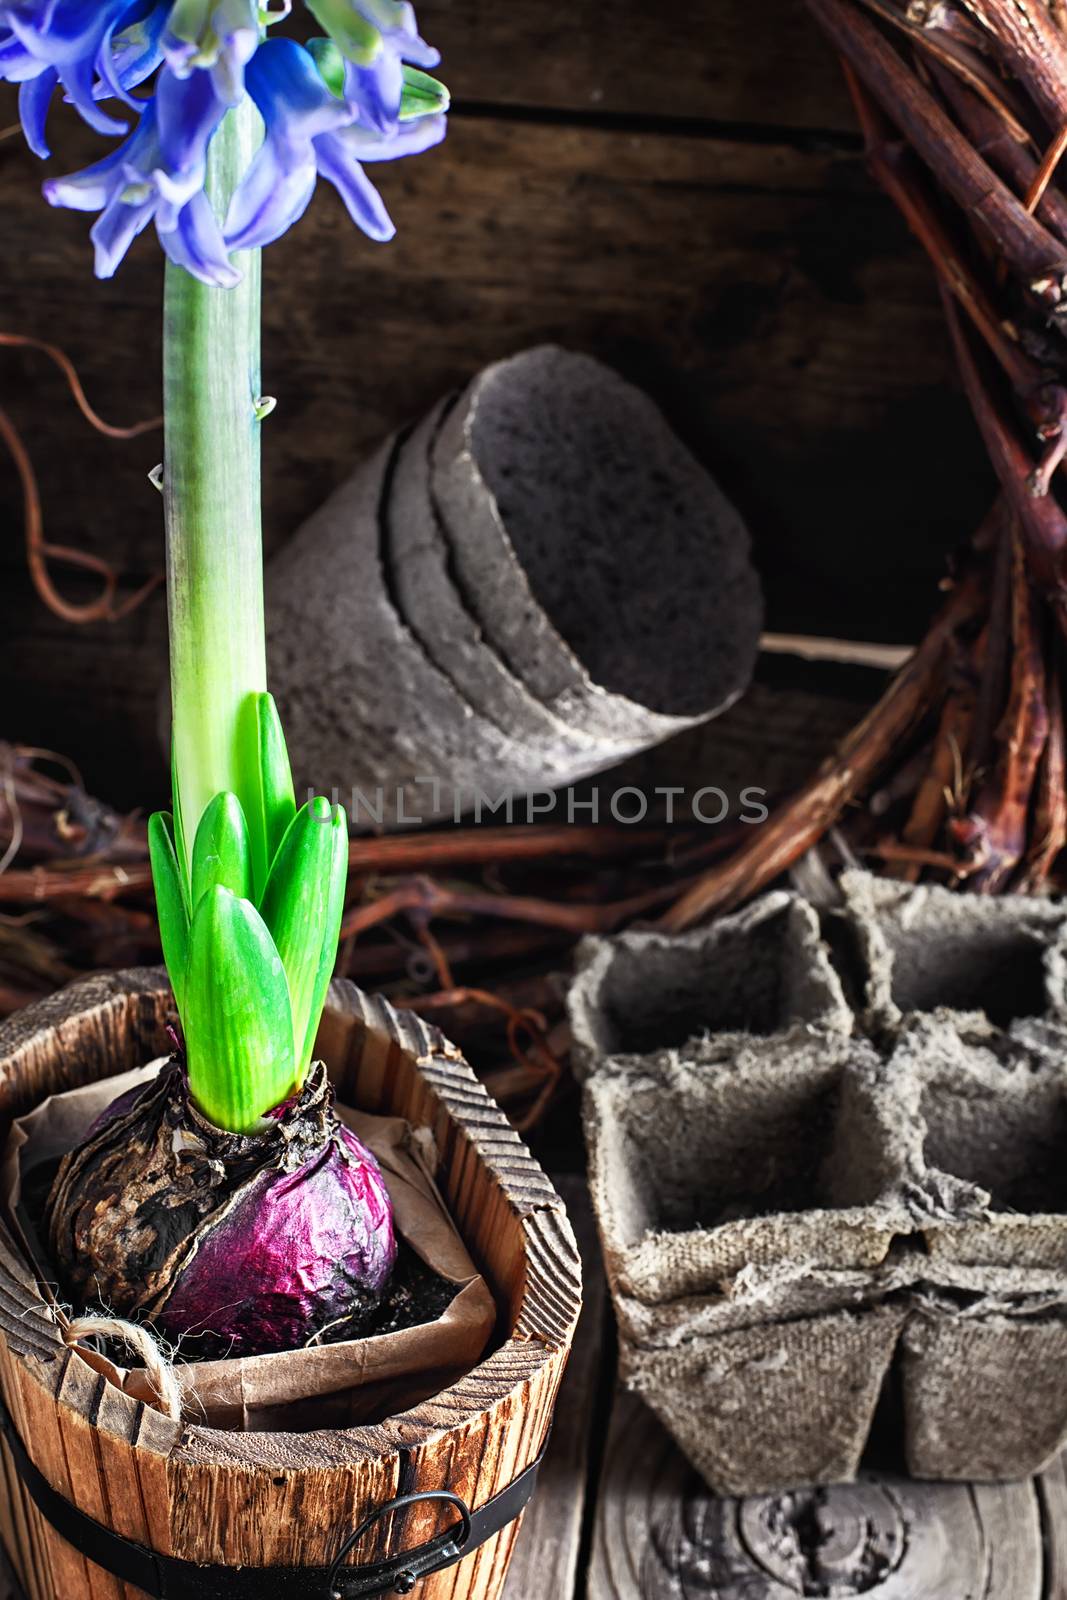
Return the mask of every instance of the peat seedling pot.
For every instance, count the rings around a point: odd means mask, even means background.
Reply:
[[[584,941],[569,1009],[582,1066],[592,1189],[619,1326],[623,1377],[653,1407],[715,1490],[737,1494],[772,1492],[855,1477],[885,1380],[900,1377],[907,1465],[919,1478],[1012,1479],[1039,1471],[1067,1440],[1067,1195],[1062,1156],[1067,1130],[1067,1030],[1063,1018],[1063,913],[1028,900],[969,897],[848,876],[834,944],[858,1010],[852,1014],[813,907],[777,893],[701,932],[676,939],[638,934]]]
[[[465,1378],[408,1411],[373,1424],[338,1431],[243,1433],[174,1422],[113,1385],[66,1345],[6,1227],[0,1227],[0,1381],[6,1413],[0,1531],[28,1600],[103,1600],[145,1592],[175,1600],[317,1600],[418,1589],[429,1600],[495,1600],[501,1591],[521,1511],[532,1488],[580,1304],[580,1265],[565,1210],[548,1179],[457,1052],[417,1019],[338,981],[332,986],[317,1045],[342,1100],[369,1112],[397,1115],[432,1134],[439,1156],[438,1182],[462,1237],[496,1298],[500,1321],[489,1352]],[[79,984],[21,1013],[0,1029],[0,1134],[48,1095],[132,1068],[167,1052],[172,997],[160,971],[136,970]]]

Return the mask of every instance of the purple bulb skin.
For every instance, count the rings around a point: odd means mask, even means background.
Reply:
[[[264,1173],[257,1177],[184,1265],[155,1322],[171,1340],[204,1334],[215,1351],[237,1353],[300,1348],[314,1332],[375,1309],[395,1261],[395,1246],[388,1195],[375,1160],[354,1134],[341,1125],[319,1155],[293,1174]]]
[[[77,1305],[103,1304],[119,1315],[147,1322],[194,1359],[245,1356],[301,1347],[329,1329],[330,1337],[357,1337],[367,1329],[389,1280],[397,1256],[391,1205],[382,1174],[371,1152],[337,1119],[324,1067],[314,1064],[300,1093],[276,1109],[261,1134],[230,1134],[208,1123],[191,1103],[184,1065],[174,1057],[151,1082],[121,1095],[97,1118],[80,1147],[64,1158],[47,1203],[52,1252],[66,1291]]]

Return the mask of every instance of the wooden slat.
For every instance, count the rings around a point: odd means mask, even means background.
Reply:
[[[577,1591],[579,1553],[595,1442],[593,1432],[599,1419],[599,1397],[606,1375],[603,1357],[606,1328],[607,1296],[592,1211],[584,1178],[573,1176],[555,1180],[573,1222],[582,1260],[584,1288],[583,1307],[559,1397],[552,1439],[540,1474],[537,1495],[525,1515],[503,1593],[503,1600],[571,1600]]]
[[[799,0],[764,0],[757,11],[749,0],[678,0],[669,13],[623,0],[608,12],[595,0],[569,0],[565,11],[545,4],[543,0],[514,0],[503,6],[486,0],[420,0],[417,10],[423,34],[443,52],[441,72],[459,102],[613,115],[624,118],[704,119],[717,122],[768,123],[801,129],[853,128],[853,120],[837,65]]]
[[[642,1401],[620,1392],[614,1406],[599,1497],[587,1600],[673,1600],[681,1594],[707,1596],[709,1600],[795,1600],[796,1595],[869,1595],[879,1600],[1035,1600],[1064,1592],[1062,1535],[1043,1548],[1037,1481],[1000,1485],[926,1484],[869,1472],[856,1484],[743,1500],[712,1497]]]
[[[1047,1587],[1044,1600],[1067,1600],[1067,1456],[1061,1455],[1036,1481],[1045,1547]]]

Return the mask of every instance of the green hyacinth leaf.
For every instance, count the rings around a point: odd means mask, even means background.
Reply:
[[[322,26],[344,56],[360,65],[367,66],[375,60],[382,46],[382,41],[380,32],[362,17],[349,0],[306,0],[307,8]]]
[[[187,853],[186,838],[182,814],[180,790],[178,779],[175,755],[172,744],[171,764],[172,820],[174,845],[178,863],[182,885],[187,907],[191,916],[191,888],[189,878],[189,858]]]
[[[445,85],[419,69],[404,64],[403,71],[403,84],[399,114],[400,121],[412,120],[425,116],[446,112],[450,104],[450,93]]]
[[[298,1079],[302,1082],[311,1061],[328,988],[335,968],[340,930],[343,915],[348,876],[349,859],[347,822],[342,808],[337,806],[330,825],[333,846],[327,887],[327,902],[324,923],[324,935],[314,982],[303,1043],[297,1038],[297,1063]]]
[[[295,1086],[292,1016],[285,972],[277,948],[254,905],[216,884],[201,898],[192,922],[183,1019],[191,1093],[200,1110],[217,1126],[238,1133],[254,1132],[267,1112],[286,1098]]]
[[[298,1082],[302,1080],[307,1067],[336,954],[348,863],[347,828],[343,811],[319,796],[296,815],[274,860],[261,906],[263,917],[281,957],[288,978]]]
[[[339,99],[344,97],[345,60],[333,40],[327,37],[317,36],[309,40],[306,47],[314,60],[320,76],[332,94]]]
[[[243,810],[235,794],[224,792],[215,796],[205,809],[196,832],[192,861],[192,905],[195,911],[204,895],[214,886],[222,886],[240,898],[250,899],[252,892],[252,872],[248,830]]]
[[[151,815],[148,826],[148,841],[163,955],[179,1012],[182,1013],[189,952],[190,923],[184,875],[180,869],[172,817],[167,813],[159,812]]]
[[[271,865],[284,837],[296,814],[295,796],[289,760],[280,718],[272,695],[262,692],[248,696],[242,707],[238,728],[237,766],[247,821],[251,854],[253,897],[258,905],[264,892]]]

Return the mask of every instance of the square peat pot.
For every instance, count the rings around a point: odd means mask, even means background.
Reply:
[[[864,1028],[873,1033],[897,1027],[906,1017],[926,1014],[978,1015],[1006,1032],[1027,1019],[1044,1018],[1067,1028],[1067,909],[1052,901],[1023,896],[989,896],[962,893],[934,885],[914,887],[852,870],[841,875],[845,922],[850,923],[861,966],[860,987]]]
[[[915,1214],[926,1258],[918,1257],[901,1347],[901,1372],[908,1467],[916,1477],[954,1479],[1017,1478],[1039,1471],[1067,1441],[1067,1037],[1055,1042],[1048,1023],[1003,1031],[979,1015],[944,1011],[912,1018],[901,1027],[886,1069],[895,1082],[916,1086],[923,1165],[919,1188],[927,1215]]]
[[[870,1289],[871,1272],[884,1262],[909,1216],[896,1195],[896,1171],[877,1139],[882,1108],[871,1088],[872,1062],[859,1045],[825,1036],[794,1044],[790,1056],[767,1061],[754,1041],[720,1052],[714,1040],[603,1067],[584,1086],[592,1190],[619,1323],[622,1374],[660,1416],[706,1479],[720,1493],[748,1494],[852,1478],[858,1466],[905,1315],[904,1307]]]
[[[681,1051],[700,1038],[758,1043],[761,1055],[788,1054],[795,1041],[810,1036],[848,1036],[854,1021],[821,936],[818,917],[810,905],[796,895],[778,891],[764,896],[743,911],[692,933],[676,936],[640,932],[585,939],[579,947],[578,975],[567,999],[579,1076],[611,1058],[632,1058],[669,1048]]]
[[[584,941],[569,1007],[585,1076],[584,1111],[593,1195],[619,1327],[623,1375],[656,1411],[715,1491],[749,1495],[853,1478],[887,1377],[898,1376],[904,1400],[904,1449],[916,1477],[1008,1479],[1038,1471],[1067,1440],[1067,1028],[1063,998],[1063,914],[1051,906],[882,885],[853,873],[833,945],[859,1003],[854,1017],[813,907],[778,893],[683,939],[638,934]]]
[[[922,1143],[921,1189],[928,1215],[918,1219],[927,1261],[901,1341],[901,1370],[908,1466],[916,1476],[955,1479],[1018,1478],[1039,1471],[1067,1442],[1067,935],[1067,909],[1055,902],[1027,897],[967,895],[932,886],[913,888],[861,873],[845,873],[841,881],[855,946],[861,952],[863,1028],[878,1038],[894,1082],[910,1085]]]
[[[440,1158],[438,1182],[468,1249],[496,1298],[500,1322],[489,1351],[468,1375],[415,1408],[372,1425],[334,1431],[247,1434],[176,1423],[116,1388],[67,1347],[8,1231],[0,1226],[0,1386],[8,1415],[0,1500],[0,1533],[29,1600],[114,1600],[143,1592],[218,1600],[325,1600],[413,1589],[428,1600],[494,1600],[501,1592],[524,1501],[549,1429],[554,1402],[580,1307],[580,1263],[562,1200],[469,1067],[437,1031],[342,982],[333,983],[317,1046],[343,1099],[369,1112],[397,1115],[432,1132]],[[139,1065],[169,1050],[165,1027],[174,1005],[162,972],[144,969],[88,980],[22,1012],[0,1027],[0,1133],[48,1095]],[[53,1525],[73,1504],[75,1542],[92,1549],[93,1525],[131,1540],[123,1584],[73,1546]],[[369,1517],[372,1525],[331,1571],[343,1543]],[[390,1501],[425,1495],[389,1511]],[[104,1536],[109,1564],[116,1549]]]

